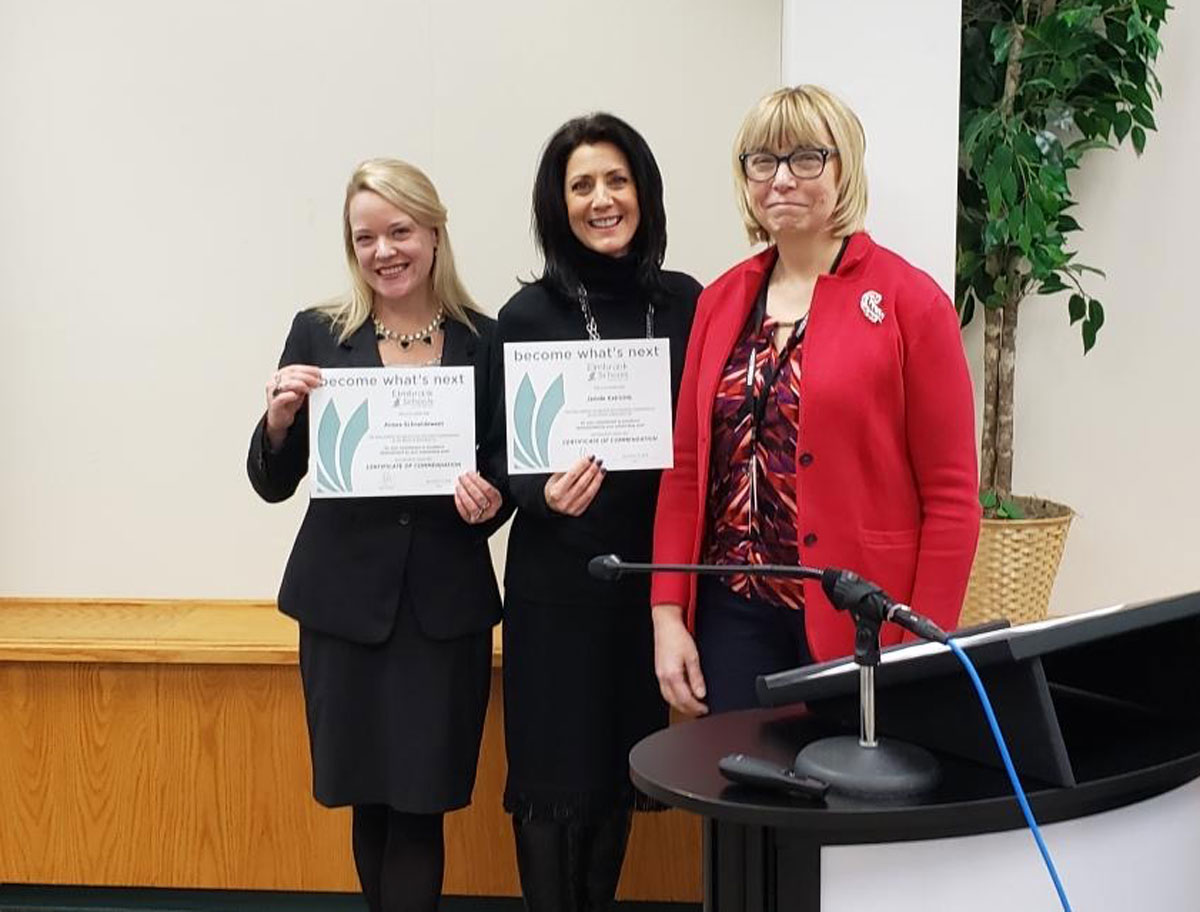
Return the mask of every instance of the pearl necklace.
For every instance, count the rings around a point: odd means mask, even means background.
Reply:
[[[440,304],[429,325],[420,330],[412,333],[397,333],[385,326],[378,316],[373,313],[372,318],[377,339],[385,339],[396,344],[403,350],[407,351],[414,342],[422,342],[432,347],[434,334],[441,328],[444,321],[444,308]]]

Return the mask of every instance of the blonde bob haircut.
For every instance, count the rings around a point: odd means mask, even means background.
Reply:
[[[736,137],[733,149],[733,166],[739,211],[751,243],[771,242],[768,233],[754,216],[749,194],[749,187],[739,157],[744,153],[763,151],[784,154],[800,147],[823,147],[827,143],[823,133],[828,132],[838,153],[837,201],[832,215],[831,232],[834,237],[844,237],[863,229],[867,205],[867,184],[864,166],[865,136],[860,120],[847,105],[827,90],[816,85],[799,85],[779,89],[762,98],[747,115]]]
[[[371,315],[373,307],[373,291],[361,273],[356,255],[349,218],[349,207],[353,196],[363,191],[373,192],[409,215],[419,224],[434,231],[437,242],[431,276],[433,296],[444,308],[448,316],[477,333],[469,315],[480,310],[466,290],[457,273],[446,224],[448,215],[432,182],[420,169],[401,160],[378,158],[365,161],[356,168],[346,187],[343,211],[343,231],[344,247],[351,278],[351,289],[348,294],[319,305],[315,309],[331,319],[339,342],[343,342],[361,327]]]

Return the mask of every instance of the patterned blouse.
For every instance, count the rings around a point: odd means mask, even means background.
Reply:
[[[717,389],[713,410],[711,466],[724,469],[710,472],[706,561],[721,564],[799,564],[795,495],[796,455],[800,414],[799,390],[803,343],[803,322],[790,334],[787,344],[777,351],[774,344],[778,321],[767,317],[759,328],[753,318],[728,359]],[[734,593],[798,610],[804,607],[801,580],[735,575],[723,579]],[[753,397],[747,395],[747,376],[753,364]],[[761,411],[756,434],[752,412],[756,402]],[[773,377],[772,389],[764,395],[763,385]]]

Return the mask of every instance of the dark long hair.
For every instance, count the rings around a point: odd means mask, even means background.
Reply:
[[[662,287],[660,272],[667,242],[662,179],[657,163],[646,141],[633,127],[614,115],[598,112],[571,119],[559,128],[549,140],[542,154],[533,188],[533,228],[536,241],[543,254],[545,264],[541,280],[573,299],[579,280],[575,261],[582,246],[570,229],[564,193],[566,168],[570,155],[580,145],[608,142],[620,149],[629,162],[639,207],[639,223],[630,245],[630,254],[635,260],[638,285],[648,296],[655,297]]]

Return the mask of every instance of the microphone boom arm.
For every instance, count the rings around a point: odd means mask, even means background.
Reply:
[[[849,571],[832,568],[823,570],[799,565],[762,564],[738,565],[644,563],[625,562],[616,554],[594,556],[588,563],[589,574],[598,579],[614,581],[627,573],[642,574],[669,572],[719,576],[750,575],[819,580],[825,593],[836,610],[850,611],[859,629],[855,653],[858,659],[872,665],[879,663],[877,636],[880,624],[886,621],[894,623],[923,638],[945,643],[948,634],[907,606],[895,603],[881,588]],[[866,643],[873,632],[876,643],[873,650]],[[869,632],[863,630],[864,625],[875,629]]]
[[[616,553],[594,557],[589,561],[588,570],[593,577],[603,579],[616,579],[627,573],[643,574],[665,572],[677,572],[701,575],[760,575],[776,577],[801,578],[821,580],[822,570],[796,565],[728,565],[636,563],[623,561]]]

